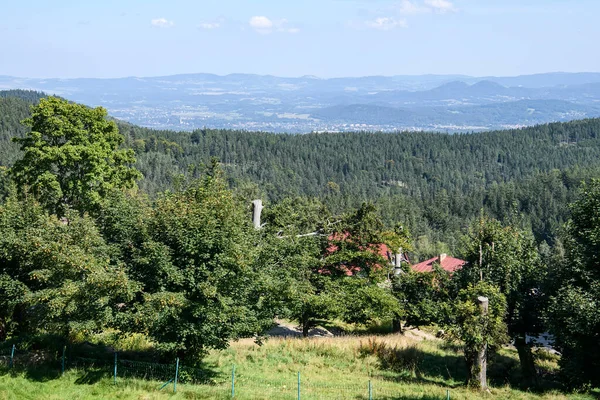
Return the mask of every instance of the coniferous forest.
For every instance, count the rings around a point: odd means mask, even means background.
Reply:
[[[462,345],[469,384],[481,384],[480,354],[493,353],[509,342],[516,347],[525,387],[541,385],[527,337],[550,332],[561,355],[559,381],[564,389],[598,388],[600,363],[600,312],[597,306],[600,287],[600,118],[501,131],[456,135],[420,132],[375,133],[371,132],[290,134],[203,129],[190,132],[156,131],[113,120],[100,108],[91,108],[31,91],[0,91],[0,340],[48,333],[68,340],[109,329],[146,334],[162,353],[199,363],[209,349],[226,347],[231,339],[262,335],[276,316],[297,321],[305,333],[323,319],[363,325],[385,320],[415,326],[434,324],[443,328],[446,338]],[[406,267],[390,275],[382,246],[418,262],[445,252],[463,258],[468,264],[453,275],[439,268],[422,276]],[[259,226],[252,226],[252,200],[262,199],[265,206]],[[488,313],[481,316],[476,303],[477,295],[489,299]]]
[[[408,227],[419,244],[417,259],[437,254],[439,248],[455,251],[461,233],[481,211],[505,223],[517,223],[531,230],[538,241],[552,243],[557,232],[568,217],[567,205],[574,200],[580,183],[600,173],[600,120],[593,119],[496,132],[454,135],[415,132],[383,133],[324,133],[301,135],[284,135],[256,132],[212,130],[207,129],[190,132],[156,131],[117,121],[125,146],[136,151],[136,168],[145,176],[138,184],[141,190],[152,198],[162,191],[172,189],[182,180],[196,178],[213,156],[218,159],[231,188],[248,196],[274,202],[291,197],[316,197],[335,212],[342,212],[369,200],[376,205],[386,226],[402,223]],[[4,91],[0,102],[0,161],[7,168],[19,157],[18,146],[10,138],[24,134],[26,128],[19,123],[28,115],[29,105],[39,100],[42,94],[28,91]]]

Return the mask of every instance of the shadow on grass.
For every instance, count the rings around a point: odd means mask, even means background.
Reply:
[[[110,347],[83,342],[66,348],[64,362],[65,372],[76,371],[77,377],[75,384],[94,384],[106,377],[112,377],[114,373],[116,360],[117,378],[123,379],[132,378],[146,380],[167,381],[174,378],[176,369],[175,359],[171,357],[167,358],[155,352],[131,351],[118,353],[116,358],[114,350]],[[14,368],[4,367],[0,369],[0,374],[21,374],[28,380],[39,382],[45,382],[60,378],[62,374],[62,350],[51,349],[41,350],[37,349],[28,351],[17,350],[14,359]],[[214,383],[220,376],[215,366],[203,362],[190,367],[183,362],[179,366],[179,381],[183,383],[206,384]]]
[[[83,375],[76,379],[74,383],[80,385],[92,385],[97,383],[104,378],[108,377],[109,375],[107,371],[99,370],[94,370],[92,371],[85,371]]]
[[[365,326],[355,326],[350,330],[348,331],[336,321],[324,320],[319,319],[315,321],[317,325],[324,328],[335,336],[344,336],[348,335],[355,336],[364,336],[379,335],[398,334],[393,329],[391,322],[387,322]]]
[[[380,360],[382,371],[373,376],[381,379],[394,382],[404,382],[433,384],[444,387],[451,388],[459,387],[466,379],[466,371],[464,359],[461,354],[443,354],[426,352],[415,346],[403,347],[390,347],[374,341],[367,344],[363,352],[374,355]]]
[[[378,396],[378,399],[383,400],[441,400],[442,398],[443,397],[429,395],[425,395],[409,396],[404,395],[400,396]]]
[[[463,355],[457,347],[449,347],[446,354],[425,352],[415,346],[407,348],[386,348],[377,350],[373,353],[379,358],[383,370],[373,376],[387,381],[429,384],[451,389],[464,386],[467,376],[466,364]],[[509,386],[513,389],[537,393],[542,393],[554,390],[561,390],[561,385],[551,376],[540,377],[538,385],[534,387],[525,387],[518,359],[499,353],[495,353],[489,358],[487,374],[488,378],[488,384],[493,387]]]
[[[53,368],[47,365],[36,367],[29,367],[24,369],[25,377],[29,380],[37,382],[46,382],[52,380],[57,379],[61,377],[61,372],[60,368]]]

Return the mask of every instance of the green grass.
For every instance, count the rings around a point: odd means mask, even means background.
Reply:
[[[493,386],[489,396],[463,387],[464,371],[460,351],[437,340],[419,340],[399,335],[388,336],[293,339],[270,339],[261,347],[248,340],[233,343],[228,350],[211,352],[206,360],[206,367],[214,373],[211,384],[201,385],[179,383],[177,395],[173,394],[172,385],[158,392],[161,382],[120,378],[115,386],[109,372],[70,370],[61,378],[55,369],[8,372],[0,372],[0,400],[17,399],[69,399],[224,399],[229,398],[232,365],[236,366],[236,399],[295,399],[297,394],[297,371],[301,372],[302,399],[367,399],[369,379],[372,383],[374,399],[393,399],[422,400],[445,399],[448,389],[452,399],[474,400],[483,398],[524,400],[595,399],[594,395],[563,394],[555,390],[533,393],[516,389],[519,379],[516,352],[510,349],[503,349],[488,369]],[[417,367],[410,371],[394,368],[383,368],[379,358],[367,350],[369,342],[399,349],[411,348],[402,354],[417,359]],[[556,367],[556,357],[543,355],[539,357],[540,367],[550,374]]]

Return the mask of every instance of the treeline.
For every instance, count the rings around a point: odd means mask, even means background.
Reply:
[[[135,165],[146,165],[133,157],[135,148],[146,144],[130,130],[125,138],[103,108],[92,109],[53,97],[40,100],[23,123],[28,129],[14,139],[16,161],[2,172],[3,194],[0,203],[0,341],[52,334],[64,341],[86,338],[110,329],[122,334],[140,333],[152,340],[160,354],[200,361],[209,348],[225,348],[231,339],[262,336],[276,316],[296,320],[305,334],[322,319],[366,325],[387,320],[415,325],[434,324],[444,327],[444,337],[461,345],[467,366],[468,383],[486,389],[485,362],[498,348],[512,341],[518,351],[524,388],[542,388],[528,336],[550,331],[561,354],[561,376],[564,387],[586,389],[600,385],[596,372],[600,364],[600,315],[596,302],[600,295],[600,180],[593,179],[574,194],[576,182],[594,172],[594,163],[586,158],[597,149],[580,143],[593,143],[596,121],[533,128],[525,139],[512,132],[518,143],[529,143],[537,134],[571,169],[541,171],[517,155],[514,162],[533,176],[511,171],[514,181],[471,184],[462,194],[451,195],[446,182],[420,195],[398,184],[392,193],[388,185],[354,196],[337,182],[327,180],[327,191],[311,197],[302,192],[276,193],[265,210],[249,203],[262,192],[260,168],[237,178],[230,162],[211,158],[164,182],[170,189],[149,195],[137,187],[145,182]],[[452,276],[437,266],[432,273],[414,273],[400,257],[415,246],[436,250],[449,244],[412,236],[408,227],[424,223],[434,232],[445,232],[456,224],[457,250],[468,263]],[[291,147],[307,157],[302,166],[320,165],[306,174],[307,183],[329,168],[309,147]],[[302,143],[302,137],[247,134],[266,150],[284,142]],[[162,138],[155,150],[137,153],[177,160],[176,142]],[[477,208],[463,208],[464,218],[456,211],[474,195],[507,221],[498,221]],[[530,228],[539,225],[539,229],[560,230],[550,244],[536,240]],[[290,151],[277,163],[268,156],[274,168],[303,159]],[[556,138],[563,127],[575,127],[569,145]],[[451,149],[470,137],[439,136]],[[346,145],[335,135],[314,135],[307,138],[332,138],[342,152]],[[353,144],[370,142],[357,134],[348,136]],[[197,132],[197,147],[205,146],[202,137],[217,134]],[[551,169],[555,163],[540,156],[534,160]],[[243,144],[242,133],[225,132],[223,137],[235,137]],[[576,159],[589,160],[588,169],[580,170]],[[395,220],[397,203],[407,215]],[[383,140],[387,136],[365,133],[363,137]],[[360,178],[360,172],[348,173],[348,181]],[[335,163],[334,150],[322,159]],[[463,161],[461,167],[478,166],[479,162]],[[375,153],[363,147],[361,153],[367,158]],[[380,172],[373,170],[364,174],[372,178]],[[417,134],[401,133],[389,140]],[[8,109],[19,110],[19,100]],[[330,207],[329,203],[344,209],[344,213]],[[497,137],[491,134],[486,136],[493,144]],[[186,163],[170,165],[175,171]],[[448,226],[431,225],[447,220]]]
[[[531,181],[556,179],[556,171],[561,171],[560,184],[568,191],[585,179],[598,173],[600,145],[595,132],[600,131],[600,119],[563,124],[553,124],[519,130],[468,135],[451,135],[407,132],[392,134],[366,132],[296,135],[206,130],[189,133],[155,132],[132,127],[122,130],[136,149],[140,171],[149,179],[147,185],[168,181],[164,171],[173,171],[174,165],[180,173],[188,173],[187,166],[203,162],[214,156],[221,160],[233,187],[253,190],[262,197],[274,202],[289,196],[315,196],[323,200],[332,210],[339,211],[358,206],[362,201],[373,201],[389,210],[384,221],[390,225],[399,220],[408,224],[415,235],[428,237],[435,242],[444,242],[454,249],[461,230],[483,209],[505,222],[515,214],[523,214],[539,240],[551,240],[566,215],[566,203],[559,187],[531,187]],[[153,192],[153,187],[147,186],[146,191]],[[545,213],[549,208],[557,213]]]
[[[521,129],[474,134],[454,135],[416,132],[384,133],[326,133],[303,135],[284,135],[255,132],[204,129],[191,132],[157,131],[118,122],[119,129],[125,138],[124,145],[136,152],[136,167],[145,177],[139,184],[140,188],[152,197],[167,189],[173,189],[183,176],[190,178],[196,177],[213,156],[219,159],[232,189],[275,203],[287,197],[302,196],[317,197],[336,213],[357,208],[364,201],[374,202],[381,211],[384,223],[389,227],[399,222],[405,224],[419,240],[412,257],[422,259],[444,250],[454,252],[466,226],[478,216],[481,210],[505,223],[517,223],[532,230],[537,240],[552,243],[557,229],[567,220],[567,206],[582,181],[599,175],[600,169],[600,119],[543,125]],[[10,167],[19,156],[18,146],[10,141],[11,137],[23,136],[25,129],[19,122],[28,115],[28,104],[37,102],[44,95],[27,91],[9,91],[0,98],[0,165]]]

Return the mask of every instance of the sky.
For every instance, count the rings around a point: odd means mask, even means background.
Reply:
[[[219,0],[30,0],[26,1],[0,0],[0,75],[39,78],[50,78],[156,76],[199,72],[220,74],[245,73],[285,76],[313,75],[324,78],[350,76],[444,74],[463,74],[477,76],[506,76],[557,71],[570,72],[600,72],[600,54],[598,50],[600,1],[596,0]]]

